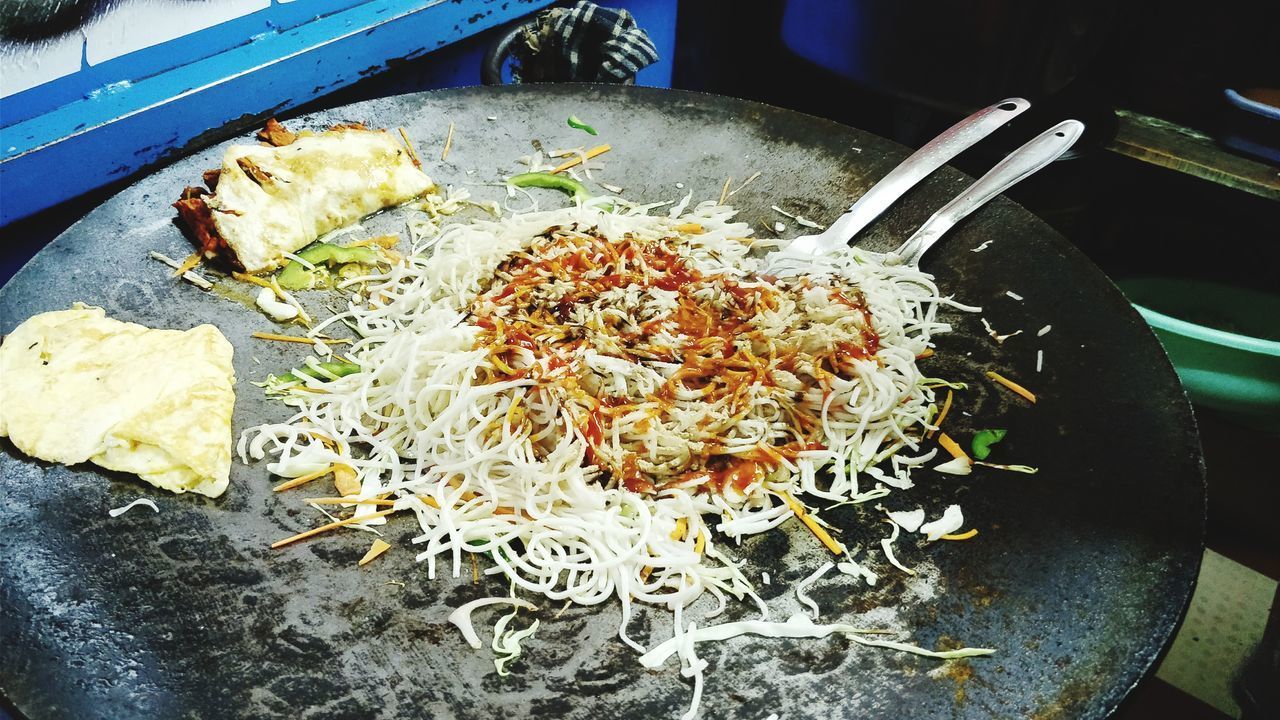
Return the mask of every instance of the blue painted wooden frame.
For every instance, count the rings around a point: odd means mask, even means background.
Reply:
[[[86,82],[108,78],[106,65],[125,59],[112,60],[84,78],[60,79],[49,89],[35,88],[3,100],[6,116],[21,118],[0,129],[0,226],[129,175],[139,169],[177,155],[230,124],[260,120],[381,71],[397,60],[411,59],[551,4],[551,0],[362,0],[328,0],[340,8],[322,16],[299,9],[305,2],[271,6],[296,25],[280,22],[244,41],[203,57],[193,57],[194,48],[202,48],[200,33],[246,31],[250,23],[262,23],[259,12],[205,31],[135,53],[155,62],[172,45],[169,69],[85,92]]]

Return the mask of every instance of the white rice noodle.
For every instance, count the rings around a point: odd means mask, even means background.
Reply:
[[[138,498],[123,506],[108,510],[108,515],[113,518],[120,516],[134,508],[139,506],[148,507],[154,511],[152,512],[158,513],[159,509],[153,501],[147,498]]]
[[[834,567],[834,562],[827,562],[815,572],[798,583],[795,587],[795,593],[798,601],[803,605],[809,608],[815,620],[820,616],[820,609],[816,602],[810,597],[806,593],[807,588],[814,583]]]
[[[851,557],[844,562],[837,563],[836,567],[837,571],[843,574],[862,579],[866,582],[868,586],[875,586],[878,581],[878,575],[869,569],[853,561]]]
[[[817,281],[825,276],[859,288],[880,345],[874,359],[852,361],[851,372],[832,377],[826,389],[797,390],[820,423],[822,449],[801,451],[737,493],[702,493],[696,483],[673,483],[648,496],[618,488],[596,464],[585,464],[588,445],[574,420],[572,398],[530,378],[490,382],[496,369],[486,349],[473,349],[481,328],[468,323],[468,308],[488,286],[499,265],[553,225],[591,227],[607,238],[670,239],[679,224],[698,223],[703,232],[681,236],[684,261],[705,274],[726,274],[748,283],[765,264],[751,254],[757,242],[731,209],[708,200],[690,210],[691,192],[666,214],[646,214],[659,205],[635,205],[619,200],[613,213],[590,207],[573,207],[449,225],[441,229],[422,221],[412,233],[413,251],[401,262],[360,280],[359,298],[311,331],[342,324],[357,337],[345,353],[364,370],[344,377],[302,378],[308,391],[284,395],[297,414],[287,420],[250,429],[240,437],[236,450],[243,461],[267,461],[270,472],[293,478],[340,461],[357,469],[361,498],[388,497],[415,517],[420,530],[412,541],[430,579],[444,571],[458,578],[472,553],[487,555],[485,574],[502,576],[517,591],[590,606],[617,598],[623,603],[622,640],[633,602],[679,609],[709,592],[723,609],[727,597],[755,602],[766,620],[769,610],[722,544],[773,529],[792,515],[778,494],[810,495],[836,502],[866,502],[912,486],[910,473],[934,456],[921,450],[920,433],[936,394],[914,361],[935,334],[950,330],[937,316],[939,307],[967,308],[940,294],[931,276],[913,266],[884,264],[881,257],[854,247],[811,259],[807,272]],[[643,462],[658,464],[691,452],[687,438],[708,413],[693,391],[660,423],[640,411],[615,419],[598,452],[620,452],[623,445],[644,447]],[[768,387],[749,387],[750,408],[742,418],[722,418],[725,453],[794,440]],[[580,357],[607,392],[623,390],[635,397],[659,387],[676,366],[630,363],[595,350]],[[799,309],[780,306],[755,318],[766,333],[795,334]],[[530,606],[509,597],[469,602],[451,616],[471,646],[480,647],[469,620],[472,609],[496,603]],[[708,628],[689,628],[681,662],[698,689],[704,664],[692,651]],[[659,291],[637,300],[643,312],[660,312],[666,299]],[[801,297],[821,313],[825,291]],[[891,554],[893,537],[881,544],[890,562],[909,573]],[[508,423],[507,417],[522,413],[539,423]],[[317,435],[338,441],[341,454],[322,445]],[[356,514],[374,513],[375,505],[360,505]],[[680,520],[687,531],[672,534]]]
[[[748,634],[771,638],[823,638],[835,633],[842,633],[858,644],[870,646],[890,648],[936,659],[952,659],[995,654],[996,650],[985,648],[961,648],[956,650],[937,652],[900,642],[871,640],[861,635],[879,630],[859,628],[843,623],[817,625],[802,614],[795,614],[785,622],[742,621],[720,624],[691,630],[679,637],[668,640],[650,650],[640,658],[641,664],[648,668],[657,668],[673,655],[679,652],[683,644],[695,644],[699,642],[722,641]]]
[[[482,607],[500,604],[507,604],[530,610],[537,610],[536,606],[527,601],[516,598],[506,597],[491,597],[474,600],[464,604],[456,609],[449,615],[448,620],[458,627],[467,643],[475,649],[480,649],[482,644],[471,623],[471,614],[473,610]]]
[[[896,523],[889,521],[893,529],[891,536],[888,538],[881,539],[880,544],[883,552],[887,560],[895,567],[910,575],[915,575],[915,571],[903,565],[896,557],[893,551],[893,544],[897,539],[900,533],[900,528]]]
[[[695,640],[697,636],[697,624],[691,621],[686,629],[682,628],[681,608],[677,608],[674,615],[675,623],[675,632],[673,638],[676,646],[675,650],[681,665],[681,675],[686,678],[692,677],[694,681],[694,687],[688,711],[682,716],[681,720],[692,720],[697,717],[703,689],[704,671],[709,663],[697,656],[695,649]]]

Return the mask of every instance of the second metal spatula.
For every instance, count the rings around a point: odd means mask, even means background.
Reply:
[[[1021,98],[1009,98],[979,111],[960,121],[922,147],[897,166],[858,199],[850,209],[821,234],[796,237],[781,255],[796,256],[820,254],[845,245],[909,189],[962,152],[986,137],[1029,108],[1031,103]]]

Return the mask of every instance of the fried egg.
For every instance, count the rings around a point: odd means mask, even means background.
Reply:
[[[288,252],[296,251],[328,232],[384,208],[401,204],[430,190],[435,184],[416,166],[407,151],[391,134],[381,131],[342,129],[299,138],[283,147],[233,145],[226,152],[214,195],[205,197],[214,224],[247,272],[257,273],[276,268]]]

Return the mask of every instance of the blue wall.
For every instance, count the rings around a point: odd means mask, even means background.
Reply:
[[[400,91],[478,84],[480,58],[487,40],[483,32],[543,9],[552,0],[304,0],[272,6],[162,44],[117,57],[3,99],[0,104],[0,225],[133,175],[144,168],[365,79],[386,73],[393,64],[416,59],[430,69]],[[610,4],[629,8],[655,40],[663,60],[639,74],[639,83],[669,87],[674,53],[676,0],[629,0]]]

